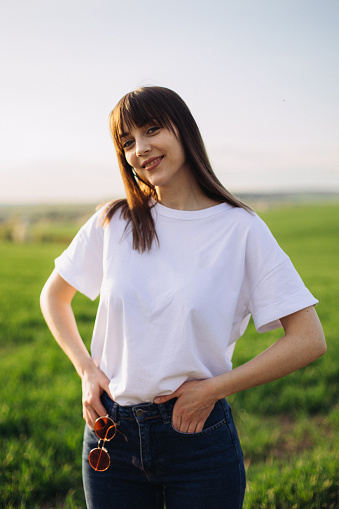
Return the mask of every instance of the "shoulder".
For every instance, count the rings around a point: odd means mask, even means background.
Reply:
[[[130,215],[128,203],[126,198],[122,199],[118,199],[105,204],[99,208],[101,212],[101,222],[103,226],[107,226],[111,221],[113,217],[121,219],[123,218],[124,220],[129,219]]]
[[[121,222],[125,224],[126,222],[124,215],[124,210],[126,200],[116,200],[116,201],[103,204],[98,206],[96,211],[88,220],[82,227],[80,231],[86,233],[95,232],[99,235],[103,236],[106,230],[110,231],[111,224],[117,223]]]
[[[266,223],[254,212],[251,213],[243,209],[232,209],[230,217],[236,231],[236,240],[243,247],[248,264],[263,264],[269,267],[276,265],[286,260],[287,256],[281,248],[277,240],[273,235]]]
[[[227,218],[228,222],[230,220],[234,225],[238,227],[245,233],[245,232],[255,237],[256,235],[263,236],[272,235],[269,228],[263,220],[253,211],[248,211],[242,208],[238,207],[230,207]]]
[[[80,236],[81,235],[89,235],[95,233],[95,232],[99,234],[99,235],[103,233],[103,228],[102,219],[104,212],[105,207],[100,207],[83,225],[79,231]]]

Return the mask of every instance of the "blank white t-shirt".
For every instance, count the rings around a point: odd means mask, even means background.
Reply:
[[[133,405],[142,402],[151,402],[155,396],[173,393],[184,381],[209,378],[229,371],[232,367],[231,359],[235,342],[245,332],[251,313],[258,333],[281,327],[279,319],[318,302],[306,288],[287,255],[281,249],[263,221],[256,215],[224,203],[204,210],[188,211],[170,209],[158,203],[152,210],[159,240],[159,247],[155,242],[150,252],[140,253],[132,248],[132,233],[125,230],[126,224],[117,211],[107,227],[100,226],[100,210],[80,230],[68,248],[56,261],[56,270],[68,283],[91,299],[100,298],[91,345],[92,356],[110,380],[110,390],[115,401],[121,405]]]

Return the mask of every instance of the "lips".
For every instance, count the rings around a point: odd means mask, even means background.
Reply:
[[[164,156],[160,156],[158,157],[154,157],[147,160],[145,162],[142,166],[143,168],[147,170],[151,170],[160,164]]]

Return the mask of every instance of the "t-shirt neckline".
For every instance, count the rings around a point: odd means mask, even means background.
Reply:
[[[157,202],[154,208],[157,214],[167,217],[175,219],[179,219],[190,220],[207,218],[215,215],[225,211],[232,206],[227,203],[222,203],[205,209],[189,211],[185,210],[172,209],[165,206]]]

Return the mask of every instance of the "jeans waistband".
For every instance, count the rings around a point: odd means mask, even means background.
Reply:
[[[176,397],[162,404],[148,403],[141,403],[131,406],[123,406],[119,405],[115,402],[104,392],[101,397],[101,400],[111,418],[116,422],[124,419],[127,420],[135,420],[141,422],[145,420],[156,419],[161,417],[165,424],[169,423],[171,420],[173,409],[176,399]]]

